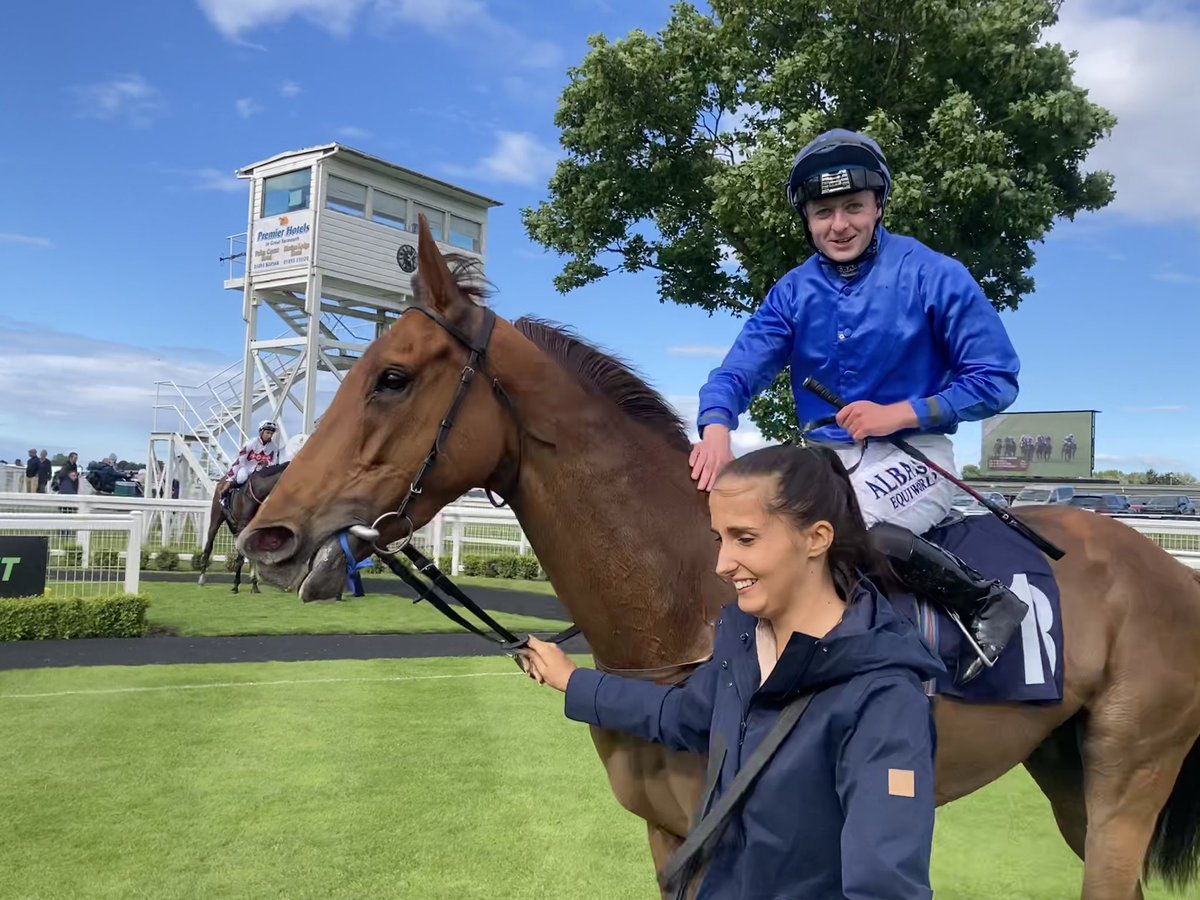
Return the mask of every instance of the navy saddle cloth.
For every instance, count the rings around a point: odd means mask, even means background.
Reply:
[[[946,549],[988,578],[1001,581],[1029,605],[1028,614],[991,669],[987,669],[965,686],[954,684],[961,658],[973,652],[961,631],[939,606],[904,593],[890,598],[897,610],[914,622],[925,643],[945,661],[947,672],[925,686],[928,692],[975,703],[1058,703],[1063,695],[1063,640],[1059,590],[1048,560],[1033,545],[992,515],[979,515],[936,527],[924,537]]]

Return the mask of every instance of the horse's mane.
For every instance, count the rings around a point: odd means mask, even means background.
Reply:
[[[252,477],[257,478],[265,478],[279,473],[290,464],[290,460],[285,462],[265,466],[255,471]]]
[[[523,317],[513,323],[517,330],[545,352],[582,385],[610,399],[630,418],[655,429],[673,448],[688,452],[692,447],[680,415],[624,361],[615,356],[607,354],[582,340],[569,328],[532,317]]]
[[[611,400],[626,416],[655,430],[675,449],[690,452],[691,446],[683,420],[653,388],[626,362],[587,343],[569,328],[539,318],[526,316],[512,323],[519,332],[546,353],[582,386]],[[474,305],[485,306],[492,292],[491,286],[482,275],[481,263],[474,258],[447,254],[446,259],[460,294]],[[418,274],[413,279],[414,299],[417,304],[428,305],[427,293]]]

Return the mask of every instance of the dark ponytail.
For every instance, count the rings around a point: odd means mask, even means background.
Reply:
[[[721,471],[721,477],[773,477],[777,479],[777,493],[770,505],[772,514],[786,515],[799,529],[821,520],[828,521],[834,529],[834,538],[827,555],[835,584],[848,600],[861,576],[869,577],[884,591],[894,584],[894,577],[885,559],[875,547],[870,537],[849,475],[839,456],[829,448],[780,445],[757,450],[733,460]]]

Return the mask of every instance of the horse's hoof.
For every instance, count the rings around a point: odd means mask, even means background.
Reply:
[[[252,588],[252,594],[259,594],[261,593],[260,589],[256,586]]]
[[[239,590],[236,586],[231,589],[231,593],[235,594],[239,594]]]

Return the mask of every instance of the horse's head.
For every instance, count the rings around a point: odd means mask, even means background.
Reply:
[[[405,312],[386,334],[377,339],[347,373],[321,423],[294,459],[238,543],[244,553],[257,563],[264,577],[286,589],[299,589],[302,600],[329,599],[344,587],[345,563],[340,538],[351,526],[358,526],[348,539],[353,554],[362,558],[370,551],[369,527],[380,531],[378,546],[406,538],[438,511],[473,486],[504,487],[506,453],[516,442],[516,422],[489,375],[488,353],[493,329],[514,331],[478,302],[479,291],[449,269],[422,217],[420,221],[416,307]],[[437,464],[422,472],[436,447]]]

